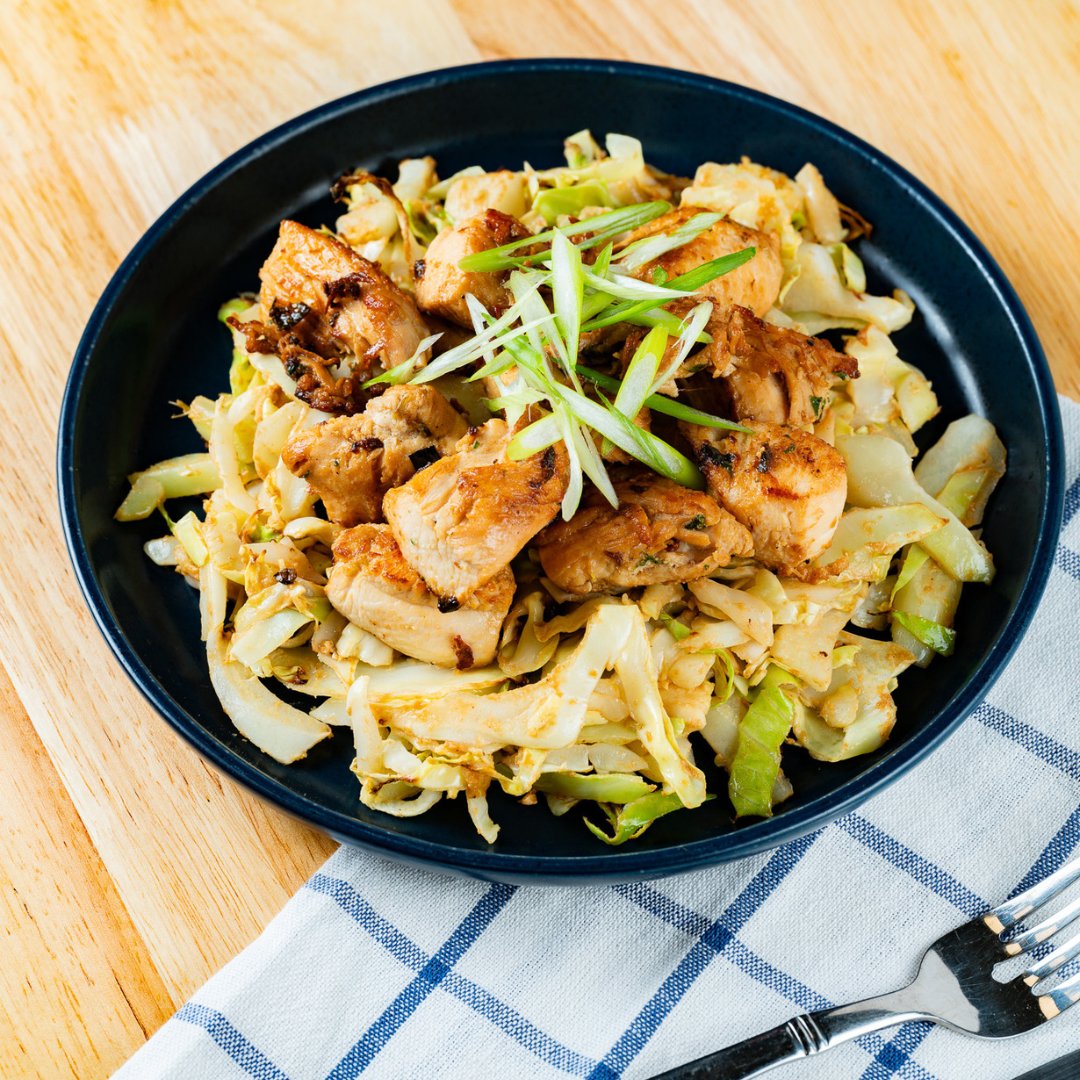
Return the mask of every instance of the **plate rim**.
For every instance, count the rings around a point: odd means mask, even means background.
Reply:
[[[217,768],[275,806],[344,842],[441,871],[489,879],[558,884],[610,882],[679,873],[773,849],[833,822],[906,774],[950,736],[988,694],[1026,633],[1049,579],[1061,528],[1065,482],[1063,430],[1053,377],[1034,326],[1013,286],[986,247],[948,204],[891,157],[830,120],[774,96],[732,82],[674,68],[616,60],[554,57],[483,62],[435,69],[367,87],[312,108],[272,128],[236,150],[194,182],[156,218],[116,269],[95,305],[76,348],[66,382],[58,421],[56,461],[58,502],[66,547],[81,591],[98,628],[131,681],[168,724]],[[1018,336],[1033,375],[1041,416],[1047,432],[1046,475],[1035,550],[1011,615],[1001,625],[987,653],[962,687],[939,707],[933,724],[902,743],[864,772],[808,804],[712,837],[653,850],[610,849],[584,856],[514,854],[460,847],[392,832],[333,810],[304,796],[266,774],[209,733],[169,695],[135,653],[118,621],[113,617],[93,569],[76,508],[73,451],[75,422],[83,383],[100,336],[120,294],[161,237],[223,177],[311,127],[361,106],[439,85],[513,73],[555,73],[561,70],[644,78],[756,103],[840,142],[919,201],[962,248],[995,291]]]

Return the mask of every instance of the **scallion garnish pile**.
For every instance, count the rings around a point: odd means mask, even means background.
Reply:
[[[633,423],[644,405],[677,418],[714,427],[739,429],[736,425],[658,395],[697,343],[711,340],[704,331],[713,307],[707,300],[694,306],[682,320],[663,307],[671,301],[688,297],[710,281],[744,264],[756,254],[752,247],[715,259],[667,282],[645,282],[632,275],[635,270],[699,236],[721,217],[715,213],[700,213],[669,233],[639,239],[614,252],[615,240],[672,209],[660,199],[600,214],[466,257],[460,265],[463,270],[480,272],[509,271],[507,286],[515,302],[495,318],[471,295],[467,297],[476,337],[448,351],[418,371],[416,356],[378,377],[383,383],[428,382],[482,360],[482,366],[468,377],[472,381],[499,375],[506,388],[490,405],[505,410],[509,424],[515,425],[528,407],[539,406],[545,413],[515,434],[506,452],[511,459],[521,459],[562,441],[569,457],[570,482],[562,504],[562,516],[568,520],[580,504],[585,476],[590,479],[614,507],[619,504],[593,433],[658,473],[688,487],[702,489],[705,481],[695,464],[670,444]],[[649,328],[619,381],[576,364],[582,335],[617,323],[630,323]],[[593,397],[585,392],[582,379],[593,387]],[[586,255],[600,249],[590,263]]]

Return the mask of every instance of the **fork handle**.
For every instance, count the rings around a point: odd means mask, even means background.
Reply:
[[[801,1015],[775,1028],[716,1052],[657,1075],[650,1080],[746,1080],[759,1075],[774,1067],[810,1056],[865,1034],[912,1020],[934,1020],[933,1015],[924,1011],[912,985],[882,996]]]
[[[781,1025],[721,1050],[657,1075],[651,1080],[742,1080],[759,1075],[776,1066],[798,1060],[817,1053],[828,1046],[826,1037],[811,1015],[801,1015]]]

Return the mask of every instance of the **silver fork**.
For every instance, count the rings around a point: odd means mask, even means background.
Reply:
[[[993,967],[1003,960],[1029,952],[1080,917],[1080,898],[1005,942],[1001,936],[1024,921],[1080,877],[1080,857],[1068,863],[1036,885],[939,939],[925,952],[915,979],[902,989],[881,996],[796,1017],[782,1025],[713,1054],[660,1074],[651,1080],[746,1080],[779,1065],[811,1056],[858,1037],[910,1021],[932,1021],[960,1033],[987,1038],[1004,1038],[1024,1033],[1059,1015],[1080,997],[1080,973],[1039,994],[1032,989],[1080,953],[1080,932],[1061,944],[1010,982],[999,982],[992,977]]]

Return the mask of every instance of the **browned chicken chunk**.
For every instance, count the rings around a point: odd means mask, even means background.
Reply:
[[[756,253],[748,262],[728,273],[712,280],[698,291],[700,297],[712,299],[721,309],[738,303],[763,316],[778,298],[783,272],[777,234],[752,229],[725,219],[716,223],[693,240],[642,266],[634,274],[642,280],[652,281],[656,269],[663,269],[670,278],[683,274],[706,262],[751,246],[757,248]],[[704,211],[699,207],[687,206],[672,210],[630,234],[625,243],[646,237],[669,232]]]
[[[417,470],[451,451],[468,428],[464,419],[438,390],[428,385],[393,386],[380,397],[370,400],[362,414],[339,417],[300,431],[287,442],[280,457],[295,475],[305,478],[321,500],[331,521],[347,526],[382,520],[383,497],[388,490],[408,480]]]
[[[514,573],[506,566],[462,603],[440,601],[403,557],[390,529],[386,524],[365,524],[344,531],[333,544],[334,562],[326,592],[332,605],[351,621],[403,654],[440,666],[463,669],[490,664],[494,658],[503,622],[511,606],[515,589]]]
[[[561,443],[521,461],[508,461],[504,455],[510,433],[504,420],[492,420],[467,434],[457,445],[457,451],[416,474],[409,482],[386,493],[383,510],[405,557],[437,595],[463,601],[504,568],[558,512],[567,485],[568,459]]]
[[[471,330],[473,325],[465,300],[466,294],[472,293],[489,312],[499,313],[512,303],[512,297],[505,285],[506,272],[473,272],[462,270],[458,263],[466,257],[528,236],[529,232],[516,218],[494,209],[488,209],[454,228],[440,232],[431,243],[424,258],[416,267],[416,299],[421,310],[452,321]]]
[[[348,351],[356,356],[360,370],[366,374],[377,359],[388,369],[410,358],[428,332],[412,298],[399,289],[380,268],[337,239],[290,220],[284,220],[275,247],[259,272],[262,283],[260,298],[268,320],[281,331],[293,331],[307,347],[325,356]]]
[[[764,322],[744,307],[736,306],[726,311],[715,313],[707,328],[713,340],[691,359],[694,364],[706,364],[714,377],[722,380],[729,402],[730,414],[739,419],[752,419],[778,424],[802,425],[814,422],[819,416],[833,383],[839,378],[858,378],[858,364],[853,358],[834,349],[827,341]]]
[[[576,595],[598,592],[615,592],[651,584],[682,582],[705,576],[730,562],[732,556],[753,554],[753,542],[749,531],[709,496],[644,470],[632,468],[610,472],[620,504],[617,510],[593,487],[571,520],[550,525],[538,538],[539,554],[545,573],[559,588]]]
[[[822,440],[797,428],[750,421],[751,434],[719,431],[687,424],[682,428],[694,446],[700,466],[706,475],[709,493],[752,532],[755,557],[765,565],[780,569],[793,567],[820,554],[828,547],[845,506],[847,483],[845,462],[839,452]]]
[[[755,419],[771,423],[801,425],[812,423],[818,418],[837,379],[859,377],[856,359],[834,349],[826,340],[764,322],[746,308],[737,305],[726,309],[714,308],[706,328],[712,340],[689,355],[669,383],[660,389],[664,393],[685,395],[687,403],[706,411],[743,420]],[[629,335],[620,358],[625,367],[646,331],[636,327]],[[674,314],[684,318],[698,301],[686,299],[667,305]],[[673,359],[676,342],[670,342],[661,366]]]

